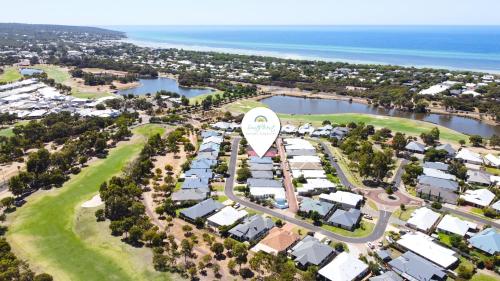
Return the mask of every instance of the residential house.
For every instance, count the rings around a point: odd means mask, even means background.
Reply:
[[[196,219],[200,218],[204,218],[210,215],[220,209],[224,207],[224,205],[216,201],[211,198],[210,198],[193,206],[188,208],[181,211],[180,212],[180,217],[192,222],[196,221]]]
[[[258,240],[262,237],[266,235],[275,225],[272,219],[265,217],[261,215],[255,215],[244,219],[244,221],[233,228],[229,232],[230,236],[235,239],[239,241],[246,241],[253,242]]]
[[[480,232],[475,235],[468,240],[471,245],[475,248],[481,250],[481,251],[491,255],[495,255],[500,252],[500,234],[493,228],[488,228]]]
[[[424,207],[417,209],[412,213],[410,218],[407,222],[407,226],[408,226],[426,233],[430,231],[433,228],[440,217],[440,214],[429,209],[425,207]]]
[[[336,191],[338,192],[327,194],[322,194],[319,196],[319,200],[336,204],[341,208],[345,210],[348,210],[352,208],[359,208],[363,200],[363,196],[353,193],[342,191]]]
[[[484,157],[484,161],[486,165],[493,167],[499,168],[500,166],[500,158],[492,154],[488,154]]]
[[[250,163],[249,168],[252,171],[272,171],[273,169],[273,164],[264,164]]]
[[[441,220],[437,226],[437,231],[442,232],[449,234],[454,234],[463,237],[470,231],[468,230],[476,230],[477,228],[477,224],[467,221],[461,219],[457,217],[450,215],[445,215],[442,220]]]
[[[482,208],[489,206],[494,199],[496,195],[487,189],[477,189],[475,190],[466,190],[464,194],[459,197],[464,200],[467,204],[477,207]]]
[[[413,153],[417,153],[421,154],[425,153],[425,145],[415,141],[410,141],[405,147],[406,150]]]
[[[424,258],[421,257],[412,252],[408,251],[399,257],[389,262],[390,268],[403,277],[407,280],[416,281],[443,281],[447,279],[447,275],[445,269],[432,263]]]
[[[404,235],[397,241],[397,245],[418,255],[434,263],[439,266],[447,269],[448,268],[456,264],[458,260],[454,251],[435,243],[433,238],[420,232],[413,233],[408,233]]]
[[[467,173],[467,181],[469,184],[473,184],[478,185],[487,186],[491,185],[491,175],[482,171],[468,170]]]
[[[441,170],[430,168],[425,168],[424,166],[423,170],[423,174],[430,177],[433,177],[447,180],[456,181],[456,176],[453,175],[445,172]]]
[[[245,210],[237,210],[230,206],[226,206],[216,213],[211,216],[207,218],[207,224],[212,227],[217,228],[223,226],[230,226],[240,221],[248,215],[248,212]]]
[[[294,246],[296,242],[300,239],[300,236],[292,232],[282,228],[274,228],[269,231],[267,236],[258,243],[255,247],[251,249],[254,252],[262,251],[271,254],[276,255],[280,253],[285,253]]]
[[[320,163],[308,162],[291,162],[290,164],[289,162],[290,169],[295,170],[322,170],[323,168],[323,167]]]
[[[403,281],[403,278],[393,271],[386,271],[380,275],[369,278],[369,281]]]
[[[250,156],[249,159],[249,163],[254,164],[273,164],[273,161],[271,157],[261,157],[263,158],[256,156]]]
[[[296,244],[291,250],[291,256],[300,268],[304,269],[311,265],[320,267],[331,260],[335,253],[334,249],[331,247],[322,243],[317,239],[308,235]]]
[[[445,172],[448,171],[449,165],[441,162],[424,162],[423,164],[423,168],[436,169],[436,170],[445,171]]]
[[[456,150],[449,144],[445,144],[434,147],[437,150],[445,150],[447,153],[449,157],[451,157],[455,156],[456,152]]]
[[[251,170],[252,178],[259,179],[273,179],[274,177],[274,175],[272,171],[259,171]]]
[[[208,193],[204,190],[198,189],[182,189],[173,193],[172,194],[171,198],[173,202],[186,202],[184,201],[200,202],[204,200],[208,197]]]
[[[457,194],[459,186],[457,182],[450,180],[437,178],[424,175],[418,176],[417,193],[418,197],[426,198],[440,202],[444,202],[448,203],[455,204],[458,197],[458,194]]]
[[[347,230],[352,231],[358,226],[361,219],[361,211],[358,209],[352,208],[348,211],[342,210],[343,209],[338,209],[328,218],[327,223],[334,226],[342,228]]]
[[[347,134],[349,133],[350,129],[351,128],[345,127],[336,127],[332,129],[330,136],[332,138],[336,138],[339,140],[340,140],[344,139]]]
[[[342,252],[337,256],[329,263],[318,271],[320,277],[330,281],[349,281],[360,280],[369,273],[368,266],[363,262],[356,257],[346,252]]]
[[[327,217],[330,213],[334,210],[335,206],[334,204],[327,202],[320,201],[305,197],[303,197],[301,203],[300,202],[299,212],[305,213],[307,214],[314,211],[316,212],[323,218]]]
[[[483,160],[480,154],[478,153],[473,152],[465,148],[462,148],[457,154],[455,157],[455,159],[457,159],[461,161],[466,163],[479,165],[483,164]]]

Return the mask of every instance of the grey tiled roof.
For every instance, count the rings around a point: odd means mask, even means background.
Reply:
[[[265,179],[261,179],[249,178],[251,179],[247,179],[247,184],[251,187],[270,187],[277,188],[282,187],[282,183],[280,181],[276,180]]]
[[[215,159],[201,158],[202,159],[197,159],[191,162],[190,168],[193,169],[208,169],[215,165],[216,165],[217,161]]]
[[[446,273],[444,269],[421,257],[417,255],[412,252],[408,251],[399,257],[389,262],[389,264],[393,270],[407,279],[420,281],[441,280],[446,278]]]
[[[263,157],[261,158],[257,156],[250,156],[249,161],[250,163],[259,164],[272,164],[273,162],[272,158],[270,157]]]
[[[393,271],[388,271],[378,276],[375,276],[368,279],[371,281],[403,281],[403,278]]]
[[[428,168],[440,170],[445,171],[449,170],[448,169],[449,165],[441,162],[424,162],[423,167],[424,168]]]
[[[180,213],[184,216],[192,220],[196,220],[195,219],[204,217],[208,215],[217,210],[221,209],[224,205],[216,201],[211,198],[208,199],[197,204],[189,208],[182,210]]]
[[[300,211],[307,212],[312,211],[316,211],[323,217],[324,217],[333,209],[335,205],[331,203],[323,201],[320,201],[304,197],[300,205]]]
[[[456,154],[456,150],[449,144],[443,144],[445,145],[440,145],[435,148],[437,150],[443,150],[447,151],[448,155],[450,155],[451,156]]]
[[[425,150],[425,145],[422,144],[414,141],[413,141],[409,143],[405,146],[405,149],[409,150],[414,151],[424,152]]]
[[[328,219],[328,222],[341,225],[346,227],[351,228],[358,222],[361,215],[361,214],[360,210],[353,208],[352,207],[349,211],[345,211],[340,209],[336,210],[332,216]]]
[[[271,164],[260,164],[250,163],[250,170],[255,171],[253,170],[268,171],[272,171],[273,169],[273,165]]]
[[[186,178],[182,184],[181,189],[193,189],[204,188],[209,189],[208,182],[208,178]]]
[[[199,201],[203,200],[207,198],[207,193],[205,190],[197,189],[182,189],[172,194],[172,200],[175,201],[191,201],[189,200],[195,201]]]
[[[255,215],[248,218],[240,224],[236,226],[229,231],[230,234],[235,236],[242,240],[249,240],[249,241],[253,240],[263,232],[267,231],[274,227],[274,222],[269,218],[265,218],[260,215]]]
[[[422,175],[418,177],[418,183],[422,185],[426,185],[440,188],[447,189],[452,191],[456,191],[458,188],[458,183],[454,181],[439,178]]]
[[[333,248],[320,242],[319,240],[311,236],[307,236],[293,247],[291,255],[293,256],[295,261],[304,266],[307,265],[319,265],[334,252]]]
[[[213,173],[211,169],[191,169],[185,172],[185,174],[186,177],[196,176],[200,178],[211,178],[213,177]]]
[[[272,179],[274,176],[272,171],[251,171],[252,177],[258,179]]]

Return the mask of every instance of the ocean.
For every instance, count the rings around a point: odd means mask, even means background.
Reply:
[[[387,64],[407,66],[486,71],[500,74],[500,26],[107,26],[106,28],[125,32],[128,37],[126,41],[143,46],[171,48],[172,47],[193,50],[227,52],[231,53],[263,55],[299,59],[308,59],[357,63]]]

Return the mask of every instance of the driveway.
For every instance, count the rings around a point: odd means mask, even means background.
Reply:
[[[229,177],[227,178],[224,191],[226,196],[233,201],[238,203],[246,207],[266,214],[301,227],[309,231],[318,232],[330,238],[331,239],[348,243],[364,243],[377,240],[382,237],[391,216],[391,212],[379,210],[379,218],[373,231],[369,236],[358,238],[342,236],[297,218],[284,215],[283,214],[268,208],[246,200],[235,195],[233,189],[239,143],[241,139],[240,137],[235,137],[232,142],[231,147],[231,155],[229,163]]]

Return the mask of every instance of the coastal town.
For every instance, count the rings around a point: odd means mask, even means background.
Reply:
[[[394,281],[463,280],[486,281],[499,279],[500,259],[500,136],[495,134],[500,107],[498,101],[500,76],[486,73],[293,60],[168,49],[145,48],[122,42],[119,32],[86,30],[56,31],[37,40],[29,34],[1,45],[0,100],[0,259],[8,262],[0,276],[6,280],[105,280],[111,275],[117,280],[175,280],[267,280]],[[466,118],[490,127],[491,134],[468,134],[437,124],[407,118],[362,114],[277,114],[282,123],[278,138],[261,158],[241,131],[243,115],[252,108],[266,106],[264,99],[280,95],[342,101],[415,113],[439,114],[448,118]],[[206,90],[205,94],[188,97],[161,87],[143,94],[120,94],[122,90],[140,89],[142,80],[168,79],[185,90]],[[105,271],[80,271],[80,265],[105,267]],[[26,47],[27,42],[37,42],[36,48]],[[84,37],[80,32],[94,34]]]

